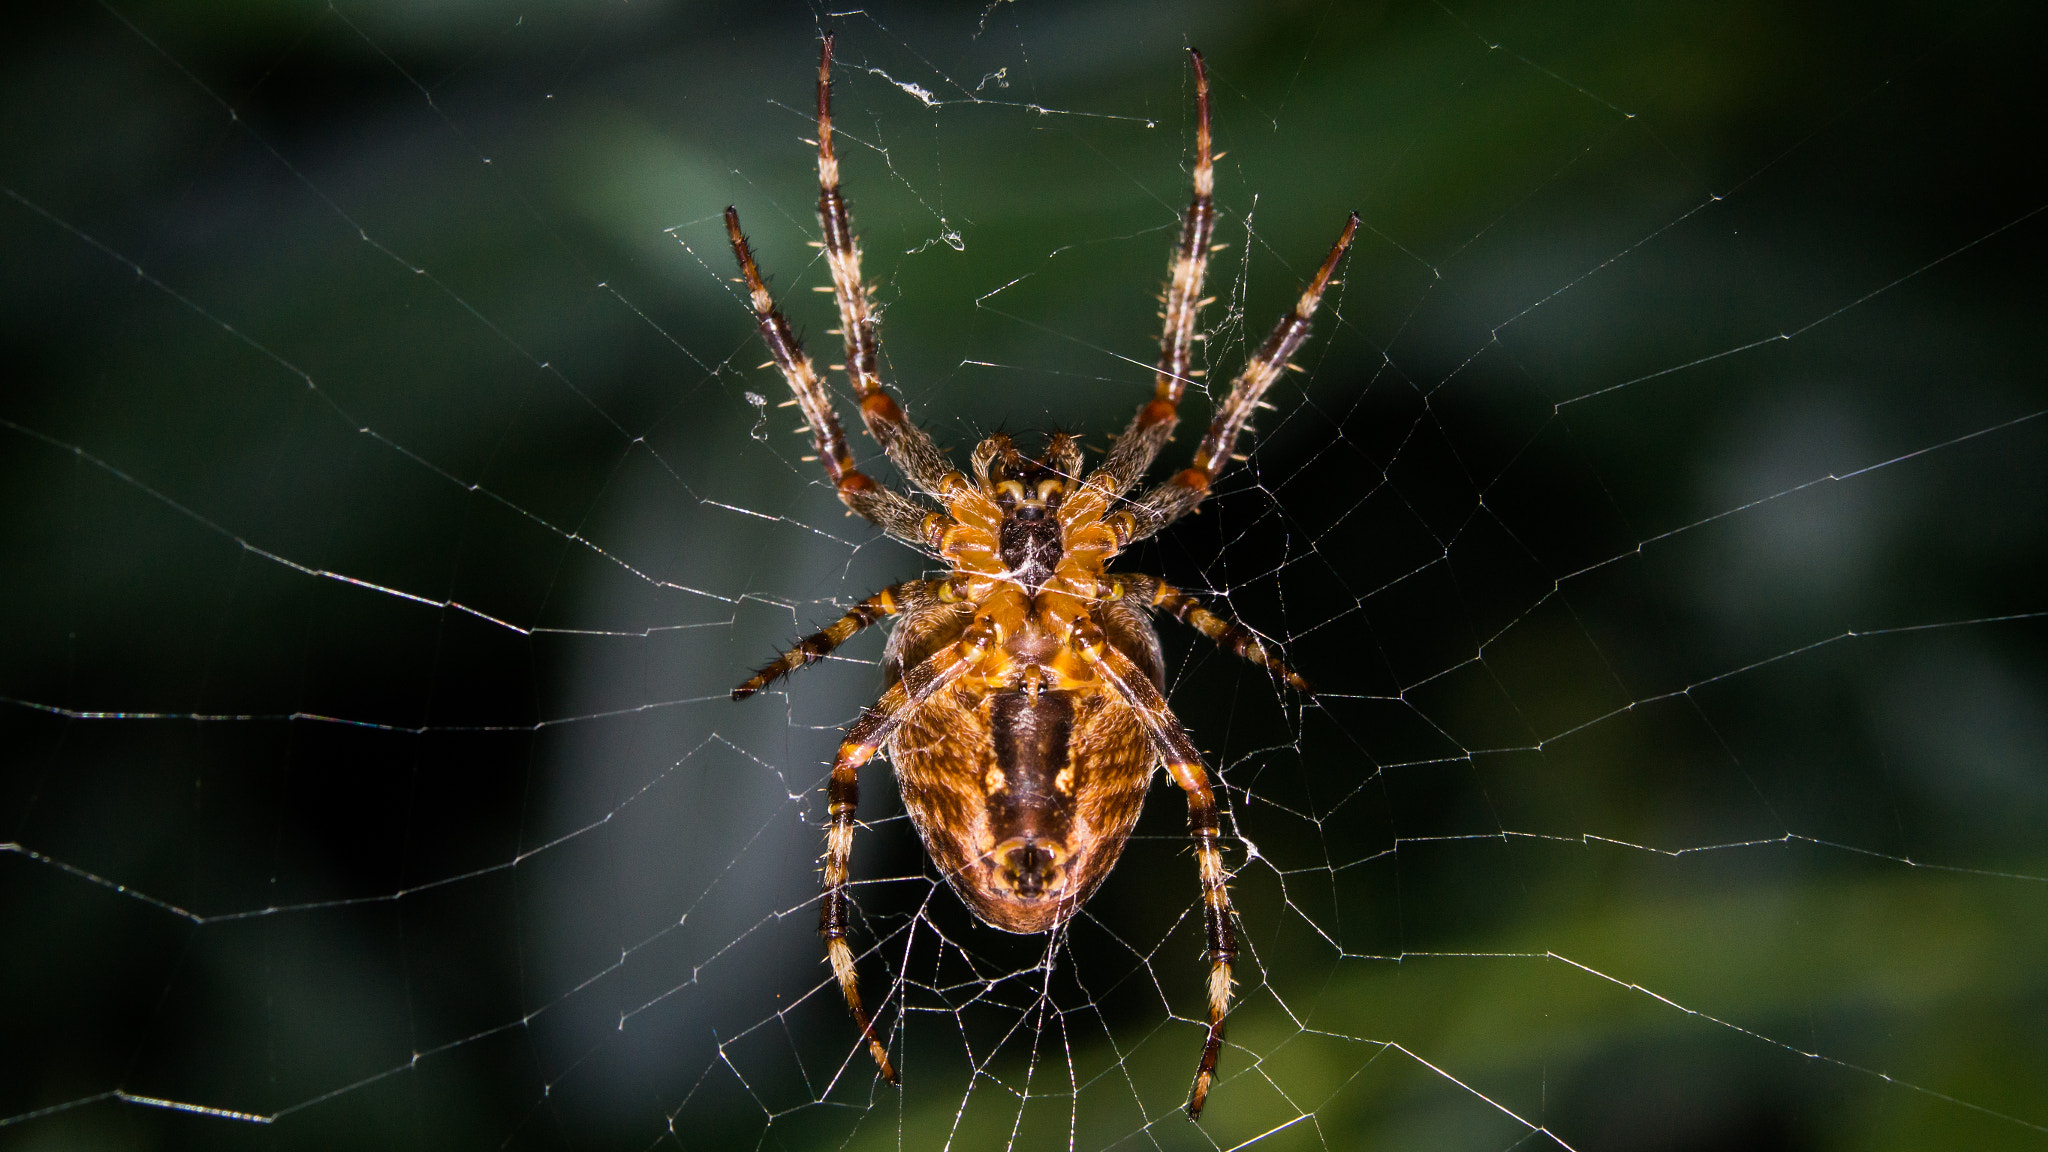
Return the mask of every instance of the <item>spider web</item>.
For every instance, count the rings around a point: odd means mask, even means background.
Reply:
[[[2046,1147],[2048,707],[2043,706],[2044,214],[2038,53],[2012,7],[1313,6],[1020,5],[763,14],[748,7],[277,5],[239,15],[115,3],[43,16],[10,46],[0,170],[10,377],[0,408],[7,570],[0,918],[9,944],[0,1144],[57,1146],[1611,1148]],[[725,693],[773,651],[923,562],[840,514],[735,293],[717,215],[737,203],[793,320],[831,361],[806,145],[817,29],[838,30],[842,153],[899,395],[957,456],[989,430],[1076,429],[1096,452],[1148,392],[1156,290],[1185,195],[1191,95],[1181,48],[1203,46],[1215,77],[1220,218],[1204,366],[1227,381],[1356,207],[1366,223],[1299,363],[1206,509],[1127,556],[1274,639],[1321,690],[1304,701],[1166,622],[1171,699],[1219,776],[1243,953],[1221,1080],[1198,1127],[1180,1112],[1200,1043],[1205,962],[1183,804],[1161,783],[1117,872],[1064,933],[1014,938],[975,923],[926,862],[881,761],[865,772],[855,870],[861,976],[904,1081],[877,1082],[815,938],[822,785],[838,733],[879,690],[877,636],[741,705]],[[1208,403],[1198,394],[1157,475],[1188,451]]]

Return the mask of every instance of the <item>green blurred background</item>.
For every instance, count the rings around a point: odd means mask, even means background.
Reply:
[[[2048,180],[2040,31],[2022,4],[871,4],[857,12],[730,3],[115,3],[18,13],[0,56],[0,324],[8,383],[1,395],[0,1147],[1517,1148],[1631,1149],[2048,1148],[2048,667],[2044,669]],[[958,452],[991,430],[1077,429],[1098,449],[1149,388],[1156,292],[1186,189],[1193,43],[1211,60],[1221,163],[1210,364],[1227,379],[1356,207],[1365,226],[1310,345],[1217,501],[1125,562],[1205,593],[1282,644],[1325,694],[1308,706],[1168,626],[1173,701],[1224,778],[1246,959],[1222,1081],[1199,1128],[1178,1113],[1200,1042],[1202,949],[1180,799],[1161,785],[1117,874],[1055,945],[978,926],[929,870],[880,762],[867,775],[857,859],[863,972],[905,1077],[879,1086],[819,960],[814,894],[825,761],[878,682],[876,637],[745,706],[724,692],[770,652],[920,561],[840,515],[733,290],[718,214],[736,204],[797,324],[829,363],[807,112],[819,29],[838,30],[846,182],[882,306],[888,371],[912,412]]]

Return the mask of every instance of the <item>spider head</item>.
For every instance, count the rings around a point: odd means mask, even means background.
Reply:
[[[1064,532],[1058,511],[1081,465],[1081,451],[1073,436],[1057,432],[1049,438],[1043,459],[1033,459],[1018,451],[1008,436],[999,433],[981,442],[970,460],[978,482],[1003,516],[998,531],[998,551],[1005,568],[1018,583],[1035,592],[1049,580],[1064,551]]]

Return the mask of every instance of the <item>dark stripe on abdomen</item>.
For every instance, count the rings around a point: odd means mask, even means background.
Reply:
[[[999,843],[1014,836],[1044,837],[1063,842],[1071,822],[1071,790],[1075,784],[1071,777],[1067,793],[1058,788],[1059,775],[1070,767],[1070,741],[1075,709],[1069,693],[1007,691],[996,693],[991,700],[991,734],[997,765],[1003,776],[1003,788],[989,791],[988,810],[993,841]]]

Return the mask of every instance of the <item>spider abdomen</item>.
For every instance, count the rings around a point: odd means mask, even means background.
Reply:
[[[1157,759],[1135,711],[1098,683],[1045,690],[1034,685],[991,688],[966,680],[924,702],[895,733],[888,748],[903,800],[931,857],[970,910],[987,924],[1016,933],[1048,932],[1078,909],[1111,871],[1135,822]],[[1123,626],[1111,634],[1147,672],[1157,666],[1156,639],[1140,616],[1141,634]],[[898,630],[904,645],[938,640],[914,618]],[[1007,662],[1008,652],[991,656]]]

